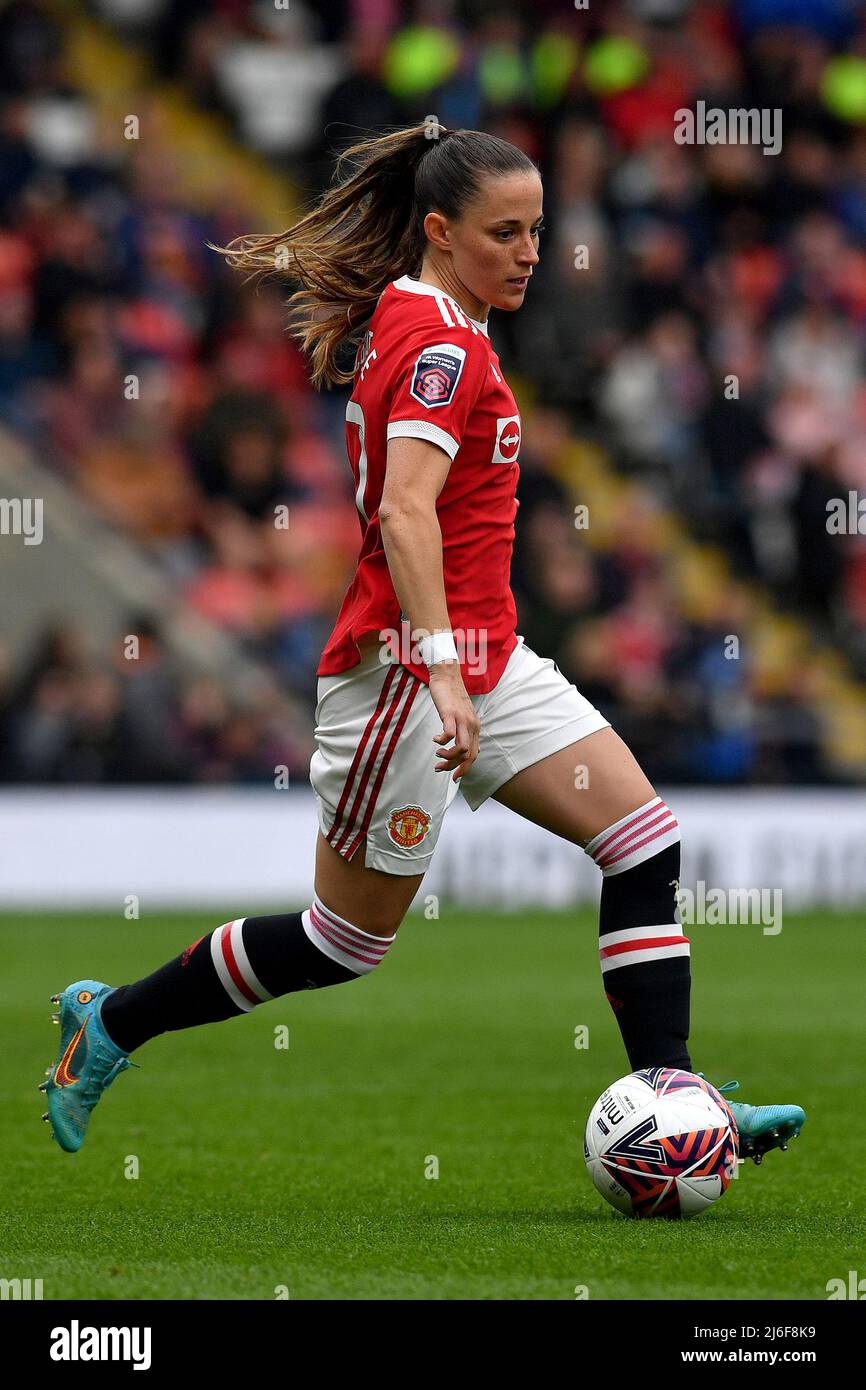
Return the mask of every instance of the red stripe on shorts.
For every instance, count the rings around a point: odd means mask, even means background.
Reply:
[[[364,750],[373,728],[384,706],[397,669],[393,664],[389,669],[382,686],[376,707],[368,722],[353,759],[340,799],[334,821],[328,833],[329,842],[339,827]]]
[[[350,858],[360,841],[368,831],[376,802],[386,770],[415,698],[422,683],[415,677],[414,684],[405,702],[387,750],[380,766],[360,829],[349,851]]]
[[[410,676],[402,667],[394,697],[380,725],[371,749],[365,758],[360,781],[346,824],[336,842],[331,837],[331,842],[336,851],[341,852],[354,828],[370,777],[388,728],[403,698]],[[393,666],[391,671],[396,671],[397,667]]]

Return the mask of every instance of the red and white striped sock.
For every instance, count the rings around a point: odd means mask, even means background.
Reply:
[[[614,1011],[633,1070],[658,1064],[691,1069],[688,1048],[690,985],[690,944],[679,921],[680,828],[677,820],[662,798],[657,796],[596,835],[585,848],[603,872],[599,922],[599,953],[606,995]]]
[[[396,936],[380,937],[364,932],[326,907],[316,895],[312,906],[303,912],[233,919],[190,945],[180,955],[144,979],[120,987],[106,998],[101,1018],[112,1041],[128,1052],[160,1033],[222,1020],[252,1010],[259,1004],[297,990],[319,988],[353,980],[370,972],[384,957]]]
[[[258,1004],[274,997],[259,980],[250,962],[244,943],[243,931],[246,918],[239,918],[224,924],[211,933],[210,942],[211,957],[219,980],[231,1000],[240,1011],[248,1012]]]
[[[606,876],[622,873],[634,867],[680,839],[678,821],[661,797],[657,796],[625,816],[595,836],[585,847],[585,851],[598,865]]]
[[[379,964],[396,938],[396,933],[387,937],[376,936],[359,929],[326,907],[315,893],[313,903],[302,915],[304,929],[309,939],[314,946],[333,961],[358,975],[367,974]]]

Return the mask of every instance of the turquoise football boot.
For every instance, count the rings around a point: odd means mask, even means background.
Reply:
[[[738,1133],[739,1155],[741,1159],[752,1158],[756,1166],[760,1164],[765,1153],[774,1148],[786,1150],[790,1139],[798,1137],[806,1119],[805,1111],[797,1105],[780,1105],[754,1106],[744,1103],[727,1102],[736,1122]],[[731,1081],[715,1088],[724,1095],[739,1088],[739,1081]]]
[[[59,995],[52,996],[52,1002],[60,1004],[59,1014],[53,1014],[53,1020],[62,1026],[58,1061],[47,1070],[48,1080],[38,1087],[47,1094],[48,1110],[42,1118],[50,1123],[53,1136],[65,1152],[76,1152],[83,1144],[92,1111],[104,1092],[120,1072],[136,1064],[130,1062],[127,1054],[110,1040],[101,1021],[101,1007],[105,998],[113,992],[113,987],[93,980],[81,980],[70,985]]]

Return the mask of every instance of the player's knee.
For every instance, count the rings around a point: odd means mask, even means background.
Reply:
[[[322,953],[358,976],[368,974],[381,963],[396,938],[396,926],[389,932],[386,923],[374,922],[375,930],[368,929],[369,923],[362,927],[336,912],[314,892],[313,904],[302,916],[304,928],[309,938]]]
[[[327,905],[329,911],[351,923],[359,930],[376,938],[393,938],[402,923],[423,879],[423,874],[397,875],[366,865],[366,836],[361,836],[350,854],[340,854],[320,835],[316,865],[315,892],[319,901]]]
[[[620,876],[663,854],[667,850],[675,850],[678,862],[680,839],[680,827],[677,819],[662,797],[656,797],[627,814],[592,838],[585,847],[585,852],[598,866],[606,879]]]
[[[676,922],[679,897],[680,860],[680,828],[676,817],[661,797],[657,798],[634,810],[589,842],[586,850],[602,870],[603,878],[600,909],[600,930],[606,931]]]

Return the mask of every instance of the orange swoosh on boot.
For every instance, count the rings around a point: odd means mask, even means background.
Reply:
[[[56,1086],[67,1086],[75,1083],[79,1078],[71,1073],[69,1069],[74,1053],[86,1029],[87,1019],[81,1026],[70,1041],[55,1071],[54,1080]]]

